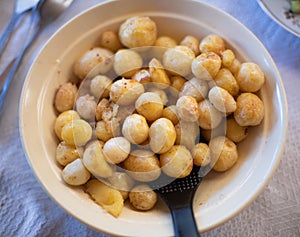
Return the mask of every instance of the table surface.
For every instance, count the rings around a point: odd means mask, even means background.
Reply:
[[[290,237],[300,237],[300,162],[299,158],[300,146],[300,127],[299,123],[300,115],[300,39],[285,30],[266,15],[255,0],[204,0],[210,4],[224,10],[236,18],[256,35],[271,54],[281,74],[286,91],[289,109],[289,126],[286,147],[280,164],[271,180],[262,193],[245,209],[236,216],[224,224],[208,232],[202,234],[203,237],[215,236],[230,237],[234,236],[245,237],[249,236],[263,237],[267,236]],[[108,237],[103,234],[95,231],[68,215],[46,194],[34,175],[27,162],[22,147],[18,129],[18,106],[22,85],[28,70],[35,57],[47,39],[64,23],[83,10],[101,1],[99,0],[75,0],[74,4],[55,21],[44,29],[27,53],[14,79],[9,91],[5,113],[0,121],[0,151],[1,155],[0,174],[0,236],[65,236],[73,236]],[[11,15],[14,1],[10,0],[0,0],[0,32],[3,30]],[[0,70],[15,53],[13,47],[0,65]]]

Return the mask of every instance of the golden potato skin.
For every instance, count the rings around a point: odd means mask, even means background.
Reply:
[[[122,46],[118,36],[117,33],[111,30],[107,30],[103,32],[102,32],[100,36],[100,44],[101,46],[110,50],[113,52],[115,52],[120,49],[122,48]]]
[[[246,138],[248,134],[248,127],[246,126],[241,126],[236,122],[234,118],[228,118],[226,122],[226,136],[231,140],[236,143],[240,142]]]
[[[233,96],[226,90],[220,87],[217,86],[213,86],[215,87],[211,88],[208,94],[209,101],[213,104],[215,108],[224,113],[231,113],[235,111],[236,109],[236,102]]]
[[[75,102],[76,97],[78,89],[77,89],[76,85],[71,84],[73,83],[67,82],[69,83],[62,84],[59,88],[56,93],[55,98],[54,104],[57,111],[61,113],[62,112],[73,109]]]
[[[199,48],[202,53],[205,52],[213,52],[217,54],[219,54],[223,51],[225,50],[225,43],[223,39],[219,36],[215,34],[209,34],[202,39],[200,43]]]
[[[137,185],[137,186],[133,188],[129,194],[129,199],[132,206],[137,209],[142,211],[146,211],[152,209],[155,205],[157,201],[157,195],[149,186],[145,184],[140,184],[142,185]]]
[[[256,126],[260,124],[264,117],[264,105],[261,99],[256,95],[252,93],[243,93],[238,96],[236,103],[236,107],[237,107],[234,113],[234,118],[239,125],[242,126]]]
[[[177,107],[175,105],[171,105],[169,106],[164,108],[163,110],[162,117],[169,119],[175,126],[179,121],[179,118],[177,112]]]
[[[179,98],[176,103],[178,116],[183,120],[189,122],[194,122],[198,120],[199,115],[198,104],[195,98],[191,96],[183,96]]]
[[[76,119],[80,119],[80,117],[78,113],[74,110],[68,110],[63,112],[58,115],[55,121],[54,128],[55,133],[59,140],[62,140],[61,133],[63,127],[69,122]]]
[[[175,125],[176,137],[176,139],[175,144],[185,146],[188,150],[192,150],[196,142],[196,141],[199,137],[200,130],[198,125],[197,122],[190,122],[182,121],[182,120],[177,124]]]
[[[105,157],[108,162],[114,164],[118,164],[125,160],[128,156],[130,152],[131,146],[130,142],[125,138],[123,137],[115,137],[110,139],[104,144],[103,149],[103,153]]]
[[[226,90],[233,96],[237,96],[239,92],[239,86],[235,78],[232,74],[229,69],[223,68],[221,68],[215,77],[214,80],[217,86],[218,86]]]
[[[206,100],[201,101],[198,106],[199,110],[199,114],[198,121],[199,126],[204,129],[213,129],[217,127],[221,122],[223,118],[223,113],[216,109],[209,100],[205,99]]]
[[[160,176],[161,172],[160,165],[159,161],[157,157],[152,151],[146,150],[134,150],[123,163],[123,167],[132,178],[139,181],[145,182],[149,182],[155,180]]]
[[[164,106],[162,101],[158,94],[153,92],[145,92],[136,100],[135,105],[137,112],[145,117],[147,121],[152,122],[161,117],[163,112],[163,108]]]
[[[121,43],[125,46],[129,48],[148,46],[153,46],[157,38],[157,28],[156,24],[151,18],[144,16],[136,16],[128,19],[120,25],[119,32],[118,32]]]
[[[202,142],[195,145],[192,151],[193,163],[198,166],[205,166],[209,164],[211,160],[210,159],[210,154],[208,145],[206,143],[202,143]]]
[[[191,173],[193,166],[193,159],[191,154],[188,149],[184,146],[179,145],[175,145],[168,151],[167,152],[160,155],[160,165],[164,173],[171,177],[178,178],[183,178],[187,176]]]
[[[195,77],[190,80],[186,81],[181,89],[180,94],[179,92],[179,97],[184,96],[190,96],[194,97],[197,101],[198,102],[202,101],[206,96],[208,92],[208,85],[206,81],[205,80],[201,80]]]
[[[261,88],[265,82],[265,79],[264,74],[258,65],[254,63],[250,62],[245,62],[247,63],[242,63],[237,74],[236,79],[242,92],[256,92],[261,89]]]
[[[198,56],[192,61],[192,67],[191,65],[192,72],[198,79],[207,80],[212,80],[216,75],[220,69],[222,64],[221,58],[216,53],[212,52],[204,52],[206,53],[202,53]]]
[[[176,138],[176,133],[175,128],[173,124],[169,119],[163,118],[159,118],[151,124],[149,131],[149,135],[150,141],[149,143],[152,151],[156,153],[161,154],[167,151],[174,145]]]
[[[134,144],[140,144],[147,140],[149,135],[149,127],[146,120],[142,115],[136,114],[132,114],[127,117],[124,121],[122,128],[122,133],[125,138],[129,141]]]
[[[214,165],[213,166],[213,170],[220,172],[223,172],[229,169],[237,162],[238,158],[238,153],[236,144],[226,137],[220,136],[219,137],[213,138],[209,143],[210,155],[212,159]]]
[[[144,88],[142,84],[134,80],[122,78],[122,79],[116,81],[112,84],[110,92],[110,99],[115,103],[119,105],[128,105],[134,102],[140,95],[144,93]]]
[[[112,60],[113,53],[109,50],[104,48],[98,47],[94,47],[87,51],[75,62],[74,67],[74,74],[79,77],[77,78],[84,79],[97,65],[97,71],[102,74],[106,73],[107,72],[112,68],[113,64],[113,58]]]

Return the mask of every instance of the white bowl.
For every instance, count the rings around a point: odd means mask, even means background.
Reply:
[[[96,6],[80,14],[65,25],[49,40],[32,65],[24,86],[20,103],[20,130],[24,148],[29,162],[36,176],[46,191],[66,212],[92,228],[105,233],[120,236],[173,236],[173,230],[171,217],[165,205],[161,203],[152,211],[144,212],[137,212],[126,206],[119,218],[114,218],[93,202],[81,188],[73,188],[66,185],[61,177],[61,169],[55,161],[55,153],[57,142],[53,130],[53,126],[56,116],[53,106],[53,101],[56,89],[61,82],[68,80],[72,73],[72,68],[74,61],[83,52],[95,44],[101,31],[107,28],[117,29],[120,23],[130,16],[139,15],[148,15],[157,22],[159,31],[179,39],[186,34],[191,34],[200,38],[210,33],[216,33],[225,39],[241,61],[251,61],[259,64],[266,76],[266,83],[259,94],[264,102],[266,110],[265,118],[261,125],[251,130],[246,142],[240,144],[239,149],[240,158],[235,166],[225,173],[211,173],[205,178],[197,192],[194,203],[194,208],[199,231],[203,232],[211,229],[230,219],[253,201],[268,183],[279,163],[285,141],[287,129],[287,103],[280,75],[272,59],[267,51],[255,36],[240,23],[229,15],[209,5],[196,1],[155,0],[151,1],[129,0],[107,2]]]

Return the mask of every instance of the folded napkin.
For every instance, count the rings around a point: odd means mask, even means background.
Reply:
[[[289,108],[289,127],[286,148],[279,166],[275,174],[263,192],[246,208],[233,218],[222,225],[202,234],[205,237],[215,236],[230,237],[265,237],[270,236],[283,237],[300,237],[300,164],[299,160],[300,148],[300,127],[299,122],[300,114],[299,110],[300,106],[300,39],[285,30],[267,16],[255,1],[226,0],[222,1],[214,0],[204,0],[208,3],[223,9],[236,18],[253,32],[262,42],[269,51],[278,67],[286,89]],[[26,159],[21,143],[18,127],[18,105],[22,86],[26,74],[35,57],[48,38],[65,22],[80,12],[91,6],[100,2],[99,0],[76,0],[72,6],[59,18],[44,29],[25,56],[23,62],[16,75],[9,91],[5,113],[0,121],[0,236],[18,237],[25,236],[31,237],[36,236],[59,236],[63,237],[70,236],[108,237],[108,235],[94,231],[67,214],[47,195],[34,175]],[[0,4],[0,32],[11,15],[14,1],[2,0]],[[0,70],[4,64],[9,62],[9,57],[15,53],[12,48],[5,61],[0,63]]]

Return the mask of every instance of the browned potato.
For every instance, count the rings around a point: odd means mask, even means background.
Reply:
[[[152,122],[161,117],[162,116],[163,108],[164,106],[162,101],[158,94],[151,92],[145,92],[136,100],[135,105],[137,112],[145,117],[147,121]]]
[[[193,149],[192,152],[193,159],[193,163],[198,166],[204,166],[209,164],[211,160],[210,159],[210,154],[208,145],[205,143],[201,143],[203,142],[196,144]]]
[[[236,122],[234,118],[229,118],[231,119],[227,119],[226,124],[226,136],[231,140],[236,143],[237,143],[243,140],[247,137],[248,133],[248,127],[246,126],[241,126]]]
[[[237,96],[239,92],[239,86],[236,80],[232,74],[229,69],[223,68],[217,73],[217,74],[214,79],[216,85],[226,90],[233,96]]]
[[[125,46],[129,48],[148,46],[153,46],[157,38],[157,28],[156,24],[151,18],[144,16],[135,16],[130,18],[129,18],[124,22],[121,25],[119,29],[119,36],[121,43]]]
[[[191,96],[183,96],[178,99],[176,104],[177,108],[177,112],[179,117],[183,120],[189,122],[193,122],[198,120],[199,114],[198,106],[197,102],[195,98]]]
[[[58,115],[55,121],[54,128],[55,133],[57,137],[61,140],[62,140],[61,133],[63,127],[69,122],[76,119],[80,119],[80,117],[78,113],[74,110],[68,110],[63,112]]]
[[[150,141],[149,143],[152,151],[156,153],[161,154],[167,151],[174,145],[176,138],[176,132],[173,123],[169,120],[165,118],[159,118],[151,124],[149,131],[149,135]]]
[[[140,144],[147,140],[149,135],[149,127],[146,120],[142,115],[137,114],[133,114],[128,116],[125,120],[123,124],[122,131],[123,136],[129,141],[134,144]]]
[[[152,209],[155,205],[157,201],[157,195],[148,185],[142,184],[137,186],[132,189],[129,195],[129,199],[132,206],[137,209],[142,211],[146,211]]]
[[[217,127],[221,122],[223,118],[223,114],[212,105],[209,100],[205,99],[199,103],[199,112],[198,123],[201,128],[206,129],[213,129]]]
[[[113,53],[109,50],[104,48],[98,47],[94,47],[84,53],[76,62],[74,66],[74,74],[79,77],[82,81],[97,65],[97,73],[101,74],[105,74],[107,72],[112,68],[113,64],[113,57],[112,59]]]
[[[122,48],[122,46],[118,36],[117,33],[111,30],[105,30],[107,31],[103,31],[100,36],[100,44],[101,46],[110,50],[113,52],[115,52],[120,49]]]
[[[261,89],[262,85],[265,83],[265,79],[264,74],[258,65],[254,63],[250,62],[245,62],[247,63],[242,63],[236,77],[236,79],[239,85],[241,91],[246,92],[256,92]]]
[[[264,117],[264,105],[261,99],[256,95],[252,93],[242,93],[242,94],[238,96],[236,104],[236,109],[234,113],[234,117],[237,123],[241,126],[255,126],[260,124]]]
[[[63,141],[61,142],[60,142],[56,149],[56,157],[55,155],[56,160],[60,165],[65,166],[78,158],[79,158],[82,156],[83,150],[81,147],[74,147],[76,146],[65,144],[67,143]]]
[[[221,67],[222,62],[221,59],[216,53],[212,52],[204,52],[206,53],[202,53],[193,60],[191,68],[192,68],[192,71],[195,76],[196,77],[203,80],[212,80],[217,74]]]
[[[103,149],[103,153],[105,157],[108,162],[114,164],[118,164],[125,160],[128,156],[130,152],[131,146],[130,142],[125,138],[123,137],[115,137],[110,139],[104,144]]]
[[[167,152],[160,155],[160,165],[164,173],[171,177],[178,178],[183,178],[189,175],[192,170],[193,166],[193,159],[191,154],[188,149],[184,146],[179,145],[175,145],[169,150]]]
[[[177,112],[177,107],[175,105],[171,105],[169,106],[164,108],[162,115],[162,117],[169,119],[175,126],[179,121],[179,118]]]
[[[119,105],[128,105],[134,102],[140,95],[144,93],[144,88],[142,84],[134,80],[132,80],[123,78],[121,79],[116,81],[112,84],[110,92],[110,99],[115,103]]]
[[[78,89],[77,89],[76,85],[71,84],[73,83],[67,82],[69,83],[62,84],[57,91],[55,97],[55,99],[54,103],[55,107],[58,112],[62,112],[73,109],[75,102],[76,97]]]
[[[215,34],[209,34],[201,40],[199,47],[201,52],[213,52],[217,54],[219,54],[223,51],[225,50],[225,43],[223,39],[219,36]]]
[[[236,107],[236,102],[232,95],[226,90],[220,87],[216,86],[212,87],[214,88],[211,88],[208,94],[209,101],[213,104],[215,108],[224,113],[231,113],[235,111],[237,106]]]
[[[149,69],[151,80],[155,85],[157,87],[163,89],[169,86],[170,84],[170,80],[164,68],[161,63],[157,59],[153,58],[149,63]]]
[[[238,158],[238,153],[237,149],[236,144],[226,137],[220,136],[219,137],[213,138],[209,143],[210,154],[212,161],[213,165],[213,169],[216,171],[222,172],[227,170],[229,169],[237,162]]]
[[[190,96],[194,97],[197,101],[198,102],[202,101],[206,96],[208,92],[208,85],[206,81],[204,80],[199,79],[195,77],[190,80],[185,82],[179,94],[179,97],[184,96]]]
[[[144,150],[134,150],[129,156],[123,163],[123,167],[127,170],[127,172],[130,176],[136,180],[140,181],[147,182],[155,180],[160,176],[161,172],[159,161],[157,157],[152,151]]]

